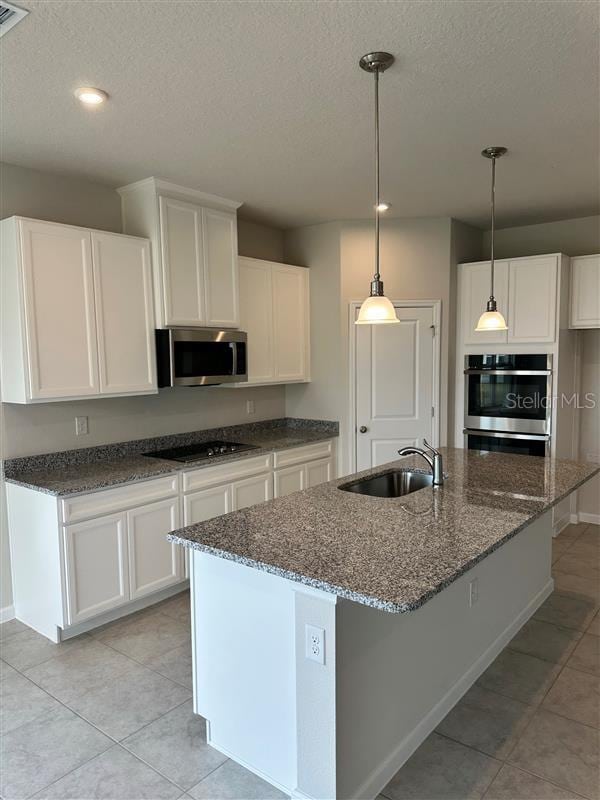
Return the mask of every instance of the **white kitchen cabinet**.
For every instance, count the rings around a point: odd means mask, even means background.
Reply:
[[[76,624],[126,603],[129,598],[126,528],[126,519],[123,512],[88,521],[66,526],[64,532],[67,621],[70,626]]]
[[[553,343],[556,337],[558,261],[556,256],[544,257],[522,258],[509,261],[509,296],[507,325],[508,325],[507,339],[508,343]]]
[[[154,331],[149,246],[145,240],[54,223],[13,217],[2,221],[1,330],[2,351],[1,368],[2,398],[4,402],[26,403],[157,392],[154,351]]]
[[[232,499],[230,485],[224,485],[211,487],[194,492],[184,497],[184,524],[187,526],[223,515],[232,511]]]
[[[309,269],[244,257],[239,258],[240,279],[240,325],[248,333],[248,383],[254,384],[306,382],[310,380],[309,280]]]
[[[275,453],[274,490],[274,497],[281,497],[307,488],[311,488],[319,484],[333,479],[335,471],[335,459],[332,440],[328,440],[304,446],[293,448]]]
[[[123,226],[126,233],[148,237],[151,241],[156,325],[162,328],[175,326],[198,327],[239,328],[239,296],[237,250],[237,208],[242,204],[152,178],[120,188],[122,203]]]
[[[304,465],[300,464],[274,471],[274,497],[281,497],[306,488],[306,470]]]
[[[240,510],[269,500],[273,498],[273,482],[272,475],[270,472],[238,481],[232,483],[232,504],[233,510]]]
[[[570,314],[569,328],[600,328],[600,255],[596,254],[571,258]]]
[[[166,533],[179,528],[179,498],[175,497],[127,511],[128,556],[130,595],[132,600],[154,592],[181,581],[183,577],[183,555],[180,547],[167,541]]]
[[[98,340],[98,356],[100,393],[110,395],[156,392],[156,368],[150,251],[148,242],[139,238],[100,232],[92,232],[92,246],[94,269],[94,290]]]
[[[327,458],[306,464],[306,488],[311,488],[322,483],[327,482],[333,479],[333,458]]]
[[[475,328],[481,315],[486,309],[486,305],[490,295],[491,268],[489,262],[462,264],[459,271],[459,290],[460,318],[462,326],[462,336],[464,344],[500,344],[506,342],[506,332],[476,332]],[[495,261],[495,269],[494,290],[499,310],[506,316],[508,301],[508,263],[504,261]]]

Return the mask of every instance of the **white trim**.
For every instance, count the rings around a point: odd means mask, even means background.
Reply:
[[[584,522],[590,524],[600,525],[600,514],[594,514],[583,512],[579,512],[577,516],[580,522]]]
[[[115,189],[122,196],[130,192],[139,190],[147,187],[151,187],[158,193],[164,192],[168,194],[174,194],[191,199],[203,204],[219,206],[231,210],[236,210],[244,203],[235,201],[187,187],[182,186],[160,178],[150,177]]]
[[[441,323],[442,305],[441,300],[396,300],[390,299],[393,305],[402,308],[431,308],[433,313],[433,323],[435,330],[433,353],[433,373],[432,396],[434,410],[433,423],[433,447],[439,446],[440,436],[440,418],[441,358]],[[350,445],[349,449],[350,461],[349,474],[356,472],[356,430],[357,426],[356,415],[356,327],[354,323],[358,309],[362,306],[362,301],[350,301],[348,313],[349,353],[349,393]]]
[[[15,610],[14,605],[10,605],[2,608],[0,608],[0,624],[11,620],[15,618]]]
[[[567,515],[558,520],[553,523],[553,538],[557,537],[568,525],[572,523],[572,519],[574,515],[568,514]]]
[[[427,715],[399,744],[395,751],[371,773],[355,793],[355,798],[372,798],[377,796],[425,739],[437,726],[504,648],[523,625],[535,612],[553,591],[554,585],[553,579],[549,579],[545,586],[531,601],[469,669],[449,690]]]

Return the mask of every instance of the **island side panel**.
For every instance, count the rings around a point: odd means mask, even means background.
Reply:
[[[481,674],[552,591],[551,564],[552,512],[548,511],[416,611],[394,615],[346,601],[338,603],[336,616],[337,748],[337,798],[374,798]],[[478,600],[469,606],[469,583],[478,580]]]

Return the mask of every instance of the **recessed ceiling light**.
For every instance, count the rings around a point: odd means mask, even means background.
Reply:
[[[377,212],[384,212],[388,210],[391,206],[391,204],[381,201],[376,207]]]
[[[75,95],[83,104],[93,106],[100,105],[108,99],[108,94],[102,90],[91,87],[80,87],[75,90]]]

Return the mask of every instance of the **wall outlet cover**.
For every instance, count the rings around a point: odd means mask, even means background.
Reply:
[[[88,416],[75,416],[75,430],[77,436],[83,435],[87,435],[89,432]]]
[[[305,657],[322,665],[325,665],[325,630],[312,625],[305,625]]]

